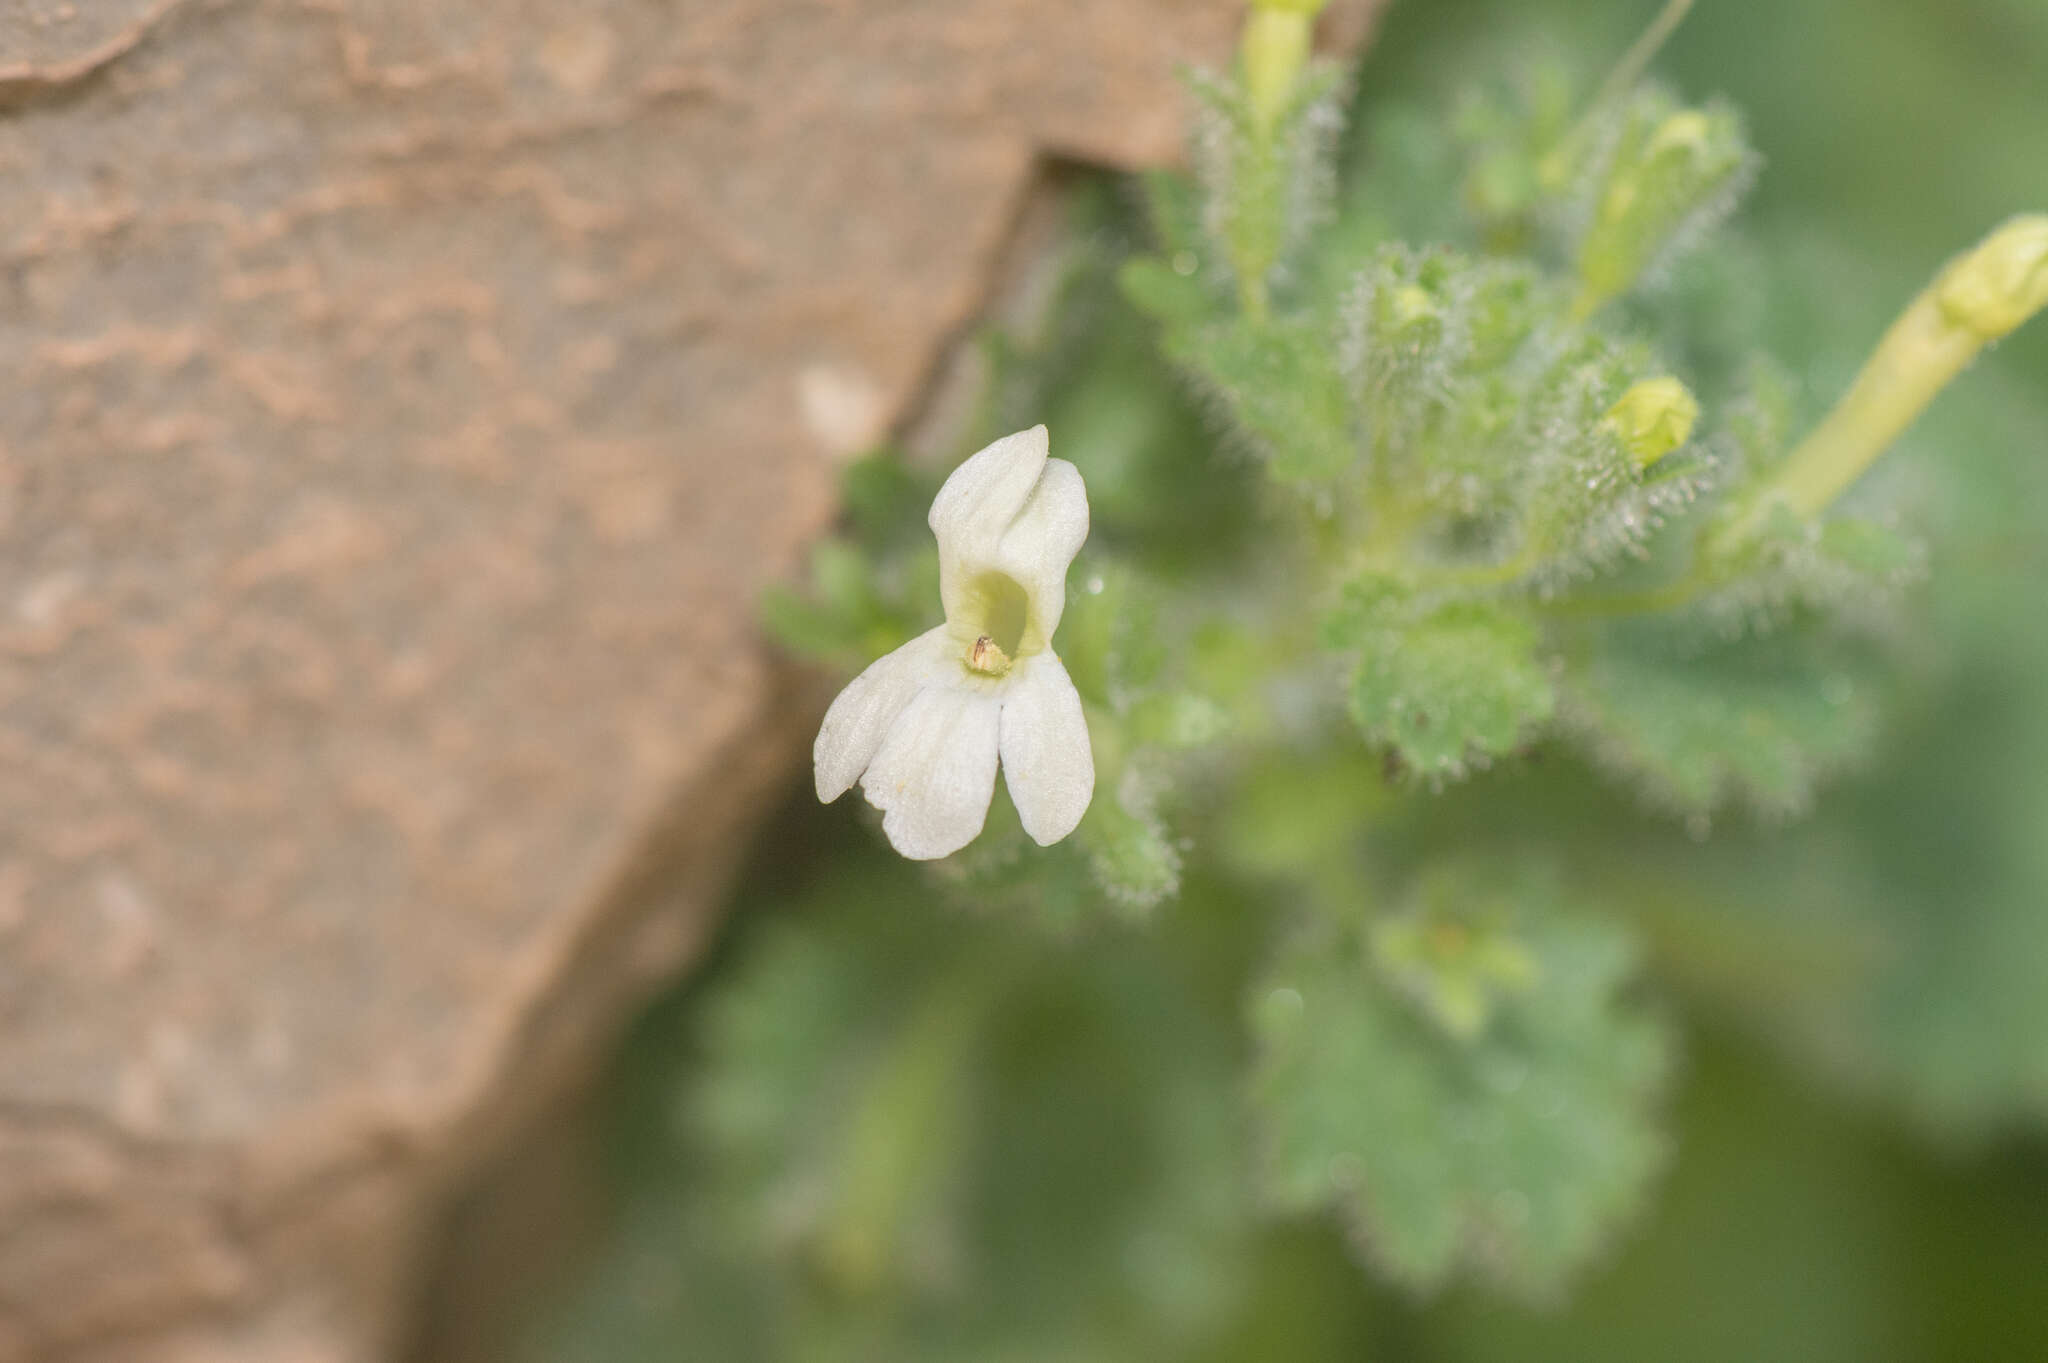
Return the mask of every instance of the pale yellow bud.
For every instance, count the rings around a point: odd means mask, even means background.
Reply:
[[[1969,251],[1950,262],[1889,329],[1851,387],[1825,419],[1730,516],[1708,542],[1709,555],[1730,553],[1756,534],[1779,506],[1807,519],[1825,510],[1989,343],[2009,333],[2048,304],[2048,214],[2029,214],[2010,219]]]
[[[1394,290],[1390,299],[1390,309],[1394,325],[1398,328],[1404,328],[1436,316],[1436,306],[1428,291],[1418,285],[1406,284]]]
[[[1679,379],[1668,375],[1640,381],[1629,388],[1604,416],[1601,424],[1619,439],[1640,467],[1648,467],[1688,442],[1701,412],[1696,398]]]
[[[1997,339],[2014,330],[2048,302],[2048,213],[2018,216],[1999,227],[1973,250],[1959,257],[1945,269],[1935,284],[1936,297],[1944,318],[1952,325],[1965,328],[1987,341]]]
[[[1669,151],[1682,151],[1691,155],[1704,154],[1708,149],[1712,127],[1706,114],[1698,110],[1686,109],[1672,114],[1663,120],[1653,132],[1646,147],[1645,159],[1653,159]]]
[[[1269,131],[1287,105],[1295,84],[1308,59],[1313,22],[1312,13],[1284,6],[1260,6],[1248,16],[1242,38],[1241,53],[1246,91],[1253,113],[1264,128]]]

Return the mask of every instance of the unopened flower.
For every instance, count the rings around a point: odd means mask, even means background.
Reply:
[[[1952,260],[1891,326],[1848,390],[1820,424],[1741,502],[1732,507],[1705,543],[1709,557],[1727,557],[1757,536],[1781,506],[1802,518],[1818,517],[1844,493],[1936,396],[1992,342],[2011,332],[2048,305],[2048,213],[2012,217],[1970,250]]]
[[[2002,338],[2048,304],[2048,214],[2029,214],[2010,218],[1974,249],[1949,264],[1934,285],[1943,318],[1987,341]]]
[[[858,781],[868,801],[884,812],[883,830],[898,853],[920,860],[947,856],[969,843],[983,827],[999,762],[1025,830],[1043,846],[1071,833],[1090,803],[1094,782],[1092,753],[1078,693],[1050,643],[1064,608],[1066,571],[1089,531],[1083,478],[1071,463],[1048,457],[1048,433],[1043,425],[998,440],[962,463],[941,487],[927,519],[938,541],[945,622],[873,663],[846,687],[828,710],[813,750],[818,798],[830,803]]]
[[[1602,423],[1621,443],[1639,467],[1647,468],[1689,441],[1700,414],[1698,402],[1681,381],[1669,375],[1636,382],[1607,410]]]

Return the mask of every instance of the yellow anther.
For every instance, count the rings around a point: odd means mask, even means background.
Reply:
[[[996,676],[1007,672],[1012,661],[1002,648],[987,634],[978,637],[968,652],[966,663],[970,670],[985,675]]]

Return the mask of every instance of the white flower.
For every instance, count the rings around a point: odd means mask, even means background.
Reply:
[[[1042,846],[1072,833],[1089,804],[1094,784],[1092,753],[1078,693],[1050,643],[1064,608],[1066,570],[1088,534],[1088,510],[1083,480],[1073,464],[1048,457],[1048,431],[1041,425],[996,441],[961,464],[938,492],[928,519],[938,542],[946,622],[873,663],[845,688],[827,712],[813,750],[818,798],[830,803],[858,781],[868,801],[884,812],[883,830],[898,853],[919,860],[949,856],[979,835],[991,799],[999,759],[1024,828]]]

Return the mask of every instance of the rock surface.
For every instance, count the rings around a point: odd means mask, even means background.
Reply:
[[[541,1100],[696,943],[750,822],[796,766],[816,697],[777,673],[752,631],[754,599],[829,519],[835,460],[885,431],[976,302],[1037,158],[1047,151],[1124,165],[1171,157],[1179,136],[1173,65],[1227,53],[1236,5],[1200,0],[0,0],[0,643],[0,1361],[363,1360],[389,1356],[409,1306],[422,1232],[444,1191],[523,1107]]]

